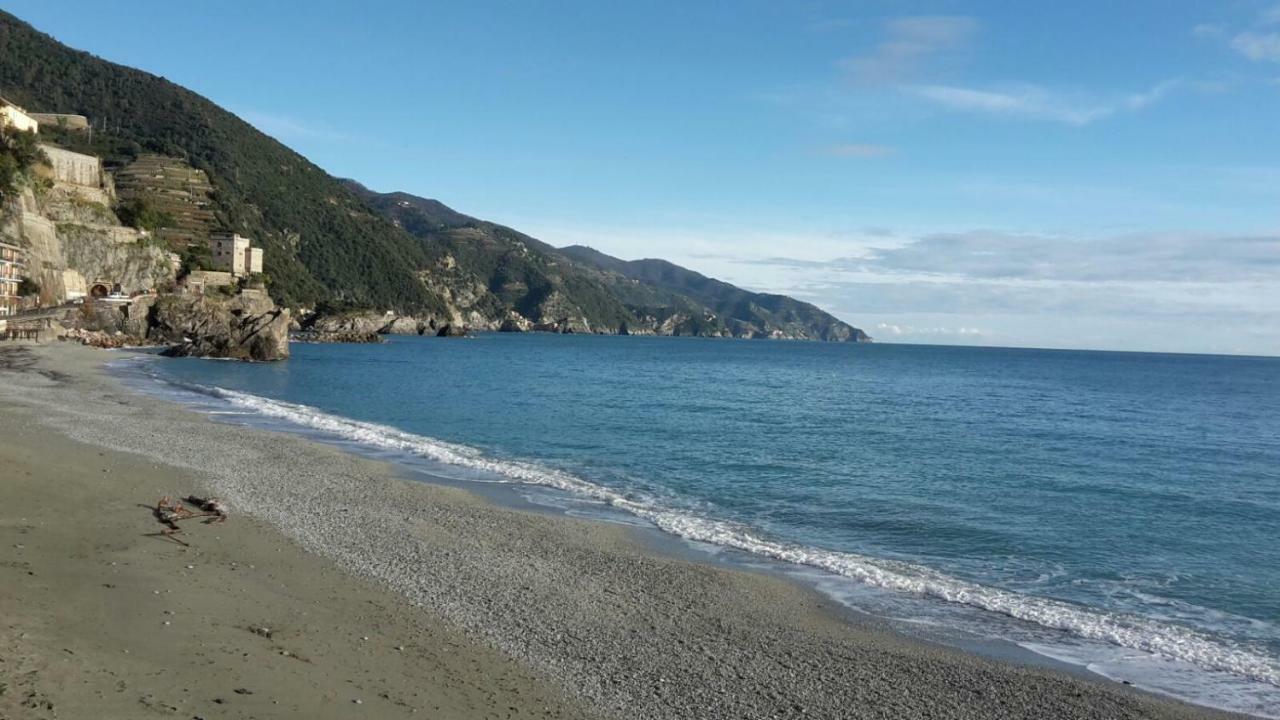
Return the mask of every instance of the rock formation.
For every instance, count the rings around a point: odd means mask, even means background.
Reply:
[[[146,317],[147,339],[171,345],[164,354],[177,357],[193,356],[265,361],[283,359],[289,357],[289,311],[276,306],[264,290],[244,289],[232,296],[219,293],[161,295],[150,300],[134,302],[129,309],[131,320],[136,314]]]

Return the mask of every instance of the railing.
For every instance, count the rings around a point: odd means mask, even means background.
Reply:
[[[16,328],[8,328],[0,332],[0,338],[7,341],[18,340],[38,340],[41,329],[37,327],[18,327]]]

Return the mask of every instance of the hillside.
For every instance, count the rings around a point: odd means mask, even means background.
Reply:
[[[418,327],[451,324],[486,329],[864,340],[866,336],[813,306],[786,298],[751,293],[672,265],[660,272],[578,249],[563,252],[515,230],[461,214],[438,202],[401,193],[377,194],[353,182],[340,180],[212,102],[159,76],[113,63],[65,46],[0,10],[0,95],[33,111],[84,114],[99,123],[93,134],[51,128],[42,138],[69,148],[98,155],[125,174],[135,161],[188,169],[213,189],[206,199],[213,225],[242,233],[263,247],[271,295],[285,306],[345,310],[376,310],[419,319]],[[160,236],[198,233],[198,229],[180,228]],[[191,201],[204,208],[203,195]]]
[[[419,243],[372,213],[339,182],[301,156],[210,101],[163,78],[142,71],[118,65],[65,46],[9,14],[0,11],[0,94],[32,111],[79,113],[109,124],[109,131],[94,131],[93,147],[71,147],[99,155],[114,163],[124,163],[146,152],[181,158],[206,174],[215,191],[213,210],[218,223],[252,237],[263,245],[274,296],[288,304],[331,303],[424,312],[444,310],[440,296],[418,280],[414,271],[427,263]],[[86,134],[69,134],[67,145],[80,141]]]
[[[653,288],[659,288],[690,299],[728,321],[731,327],[737,324],[780,330],[787,337],[806,337],[823,340],[865,342],[871,339],[863,331],[846,324],[813,305],[782,295],[750,292],[663,260],[651,259],[624,261],[584,246],[572,246],[561,249],[560,253],[579,262]],[[621,292],[627,283],[616,281],[612,285]]]
[[[462,214],[438,201],[400,192],[379,194],[349,180],[347,185],[375,209],[403,229],[423,240],[429,252],[441,252],[472,273],[472,280],[535,324],[570,320],[569,327],[575,331],[593,331],[746,337],[777,337],[865,342],[871,338],[812,305],[783,296],[753,293],[662,260],[623,261],[582,246],[559,249],[510,228]]]

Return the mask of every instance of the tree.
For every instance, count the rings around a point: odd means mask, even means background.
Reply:
[[[135,198],[117,205],[116,212],[122,223],[138,229],[153,231],[165,227],[172,227],[175,221],[171,214],[158,209],[144,198]]]

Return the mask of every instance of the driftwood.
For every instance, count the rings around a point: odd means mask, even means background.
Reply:
[[[184,532],[178,522],[195,518],[206,518],[204,524],[225,522],[229,515],[224,502],[217,498],[203,498],[193,495],[179,500],[175,500],[169,496],[162,497],[153,508],[154,517],[165,527],[157,535],[185,546],[190,546],[186,542],[175,536]],[[197,508],[199,512],[191,509],[188,504]]]

